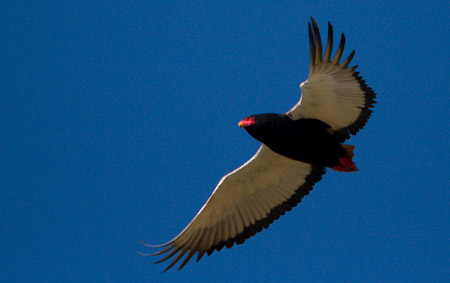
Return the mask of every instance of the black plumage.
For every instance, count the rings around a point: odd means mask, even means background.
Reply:
[[[255,122],[243,127],[251,136],[267,146],[275,152],[289,158],[319,166],[329,167],[333,167],[339,164],[339,159],[346,156],[346,151],[339,141],[339,138],[330,131],[331,127],[324,122],[317,119],[305,118],[293,120],[287,115],[283,114],[269,114],[250,115],[247,119],[251,119]]]

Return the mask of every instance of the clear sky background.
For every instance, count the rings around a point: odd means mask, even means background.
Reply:
[[[183,1],[32,1],[11,1],[3,3],[1,11],[0,78],[0,179],[1,245],[0,282],[235,282],[239,281],[318,282],[450,282],[450,70],[450,2],[436,1]],[[251,114],[288,111],[300,98],[299,84],[308,77],[309,49],[307,27],[310,15],[315,17],[324,35],[328,20],[334,25],[335,39],[343,31],[347,38],[346,54],[355,49],[354,64],[378,95],[376,108],[366,127],[348,142],[354,145],[359,172],[351,175],[329,171],[300,205],[244,244],[204,257],[199,263],[191,262],[180,272],[174,270],[160,274],[166,265],[154,265],[155,258],[141,256],[136,251],[153,252],[139,241],[159,244],[168,241],[180,232],[205,202],[222,176],[241,165],[253,155],[260,144],[237,126],[237,121]]]

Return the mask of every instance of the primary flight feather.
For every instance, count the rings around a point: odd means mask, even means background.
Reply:
[[[312,25],[308,23],[310,47],[310,72],[307,80],[300,85],[302,92],[300,101],[286,114],[266,114],[252,115],[240,121],[238,125],[243,128],[253,137],[262,143],[256,154],[242,166],[222,178],[209,198],[194,218],[180,234],[165,244],[157,246],[149,246],[163,249],[150,255],[166,255],[158,263],[174,257],[165,271],[171,268],[186,255],[179,268],[180,270],[196,253],[198,262],[204,255],[219,251],[225,246],[230,248],[235,244],[242,244],[247,239],[264,229],[299,203],[302,199],[322,177],[326,167],[342,172],[353,172],[358,170],[353,160],[353,146],[341,144],[364,127],[372,112],[370,108],[375,104],[375,93],[355,71],[358,66],[348,67],[354,55],[354,50],[345,61],[340,62],[345,46],[345,38],[342,33],[339,46],[334,57],[332,57],[333,39],[333,28],[328,22],[328,40],[324,54],[318,26],[315,20],[311,18]]]

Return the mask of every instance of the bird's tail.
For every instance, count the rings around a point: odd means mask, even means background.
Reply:
[[[348,157],[352,158],[354,157],[354,153],[353,152],[355,148],[355,146],[343,144],[340,145],[346,150],[347,156],[350,156]]]

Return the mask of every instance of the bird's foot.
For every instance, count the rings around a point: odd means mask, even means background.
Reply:
[[[339,164],[331,168],[335,171],[340,172],[355,172],[359,170],[356,166],[356,165],[352,160],[350,157],[344,156],[346,157],[341,157],[339,160]]]

